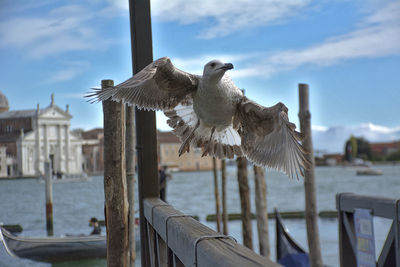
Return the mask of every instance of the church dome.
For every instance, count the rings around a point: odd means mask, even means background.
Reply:
[[[6,96],[1,92],[0,93],[0,112],[5,112],[9,110],[8,100]]]

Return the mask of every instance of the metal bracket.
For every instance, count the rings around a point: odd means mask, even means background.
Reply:
[[[153,226],[154,211],[155,208],[163,206],[171,206],[167,204],[157,204],[153,206],[151,212],[151,223]]]
[[[185,215],[183,214],[181,215],[171,215],[166,218],[165,226],[166,234],[166,239],[165,241],[168,247],[168,223],[169,219],[173,218],[184,217],[193,217],[189,215]]]
[[[197,266],[197,246],[200,241],[207,239],[211,239],[215,238],[218,239],[222,238],[226,238],[230,239],[236,243],[237,243],[237,241],[234,237],[226,235],[216,234],[218,235],[211,235],[201,236],[196,239],[194,243],[195,255],[194,267],[195,266]]]

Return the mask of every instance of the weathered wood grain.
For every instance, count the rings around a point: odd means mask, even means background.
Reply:
[[[268,224],[267,201],[267,190],[266,185],[264,168],[254,165],[253,170],[254,168],[255,190],[255,200],[257,219],[257,225],[259,245],[260,254],[266,257],[270,257],[270,250],[269,239]]]
[[[124,104],[115,102],[110,100],[105,100],[103,103],[104,125],[104,182],[105,204],[105,215],[107,228],[107,266],[123,267],[127,266],[129,245],[128,240],[128,207],[126,177],[125,146],[125,121]],[[102,80],[102,88],[113,86],[113,80]]]
[[[309,153],[305,155],[306,159],[312,164],[304,171],[305,175],[304,177],[305,199],[305,216],[307,228],[307,235],[310,259],[310,263],[312,267],[322,267],[323,265],[320,244],[318,222],[318,218],[316,202],[315,173],[314,171],[315,163],[312,140],[311,125],[311,114],[309,108],[309,88],[307,84],[299,84],[299,104],[300,108],[299,115],[301,132],[304,136],[302,143],[303,146]]]
[[[195,220],[189,216],[186,216],[179,211],[168,205],[156,198],[144,200],[144,206],[146,219],[173,252],[185,266],[194,266],[197,261],[197,266],[201,267],[210,266],[244,266],[248,267],[257,266],[281,266],[259,255],[232,240],[228,238],[219,239],[215,238],[206,239],[202,240],[197,243],[197,253],[195,243],[201,236],[211,236],[220,234]]]
[[[247,166],[247,159],[244,157],[237,157],[237,166],[238,170],[237,174],[239,189],[240,200],[241,204],[242,224],[242,228],[243,242],[244,246],[249,247],[247,248],[253,249],[252,238],[251,212],[248,179]]]

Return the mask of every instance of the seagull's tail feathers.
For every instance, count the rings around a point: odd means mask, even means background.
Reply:
[[[222,129],[214,129],[206,126],[200,127],[195,138],[192,142],[195,145],[202,148],[202,156],[210,155],[222,159],[227,158],[231,159],[235,156],[242,156],[243,154],[240,144],[241,144],[241,140],[239,135],[237,131],[231,125],[226,128]]]
[[[215,156],[221,159],[226,158],[232,158],[236,155],[240,157],[243,153],[241,147],[241,138],[237,131],[231,126],[221,129],[204,125],[199,119],[193,109],[193,105],[190,101],[189,103],[182,103],[178,105],[173,109],[164,112],[169,119],[167,122],[174,130],[172,131],[181,139],[182,144],[179,150],[179,155],[190,151],[190,146],[197,148],[201,148],[202,152],[202,156],[210,155],[211,156]]]

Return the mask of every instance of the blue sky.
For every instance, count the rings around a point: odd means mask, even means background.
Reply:
[[[233,63],[236,68],[229,73],[239,87],[246,90],[246,95],[264,105],[269,106],[281,101],[289,107],[289,119],[298,125],[298,83],[310,84],[312,123],[315,129],[323,130],[333,126],[377,125],[387,130],[400,129],[400,2],[381,0],[348,1],[274,0],[257,1],[170,0],[166,1],[152,1],[153,59],[168,55],[175,65],[183,70],[200,74],[205,63],[214,58]],[[71,127],[89,129],[102,126],[102,115],[101,104],[88,104],[82,96],[92,87],[99,87],[101,79],[113,79],[118,84],[131,76],[131,63],[128,1],[107,1],[103,0],[69,1],[46,0],[38,1],[12,1],[0,0],[0,91],[7,96],[12,109],[33,109],[38,102],[42,108],[50,104],[50,95],[54,92],[56,104],[64,108],[67,103],[73,116]],[[164,130],[168,129],[163,114],[157,113],[158,127]]]

